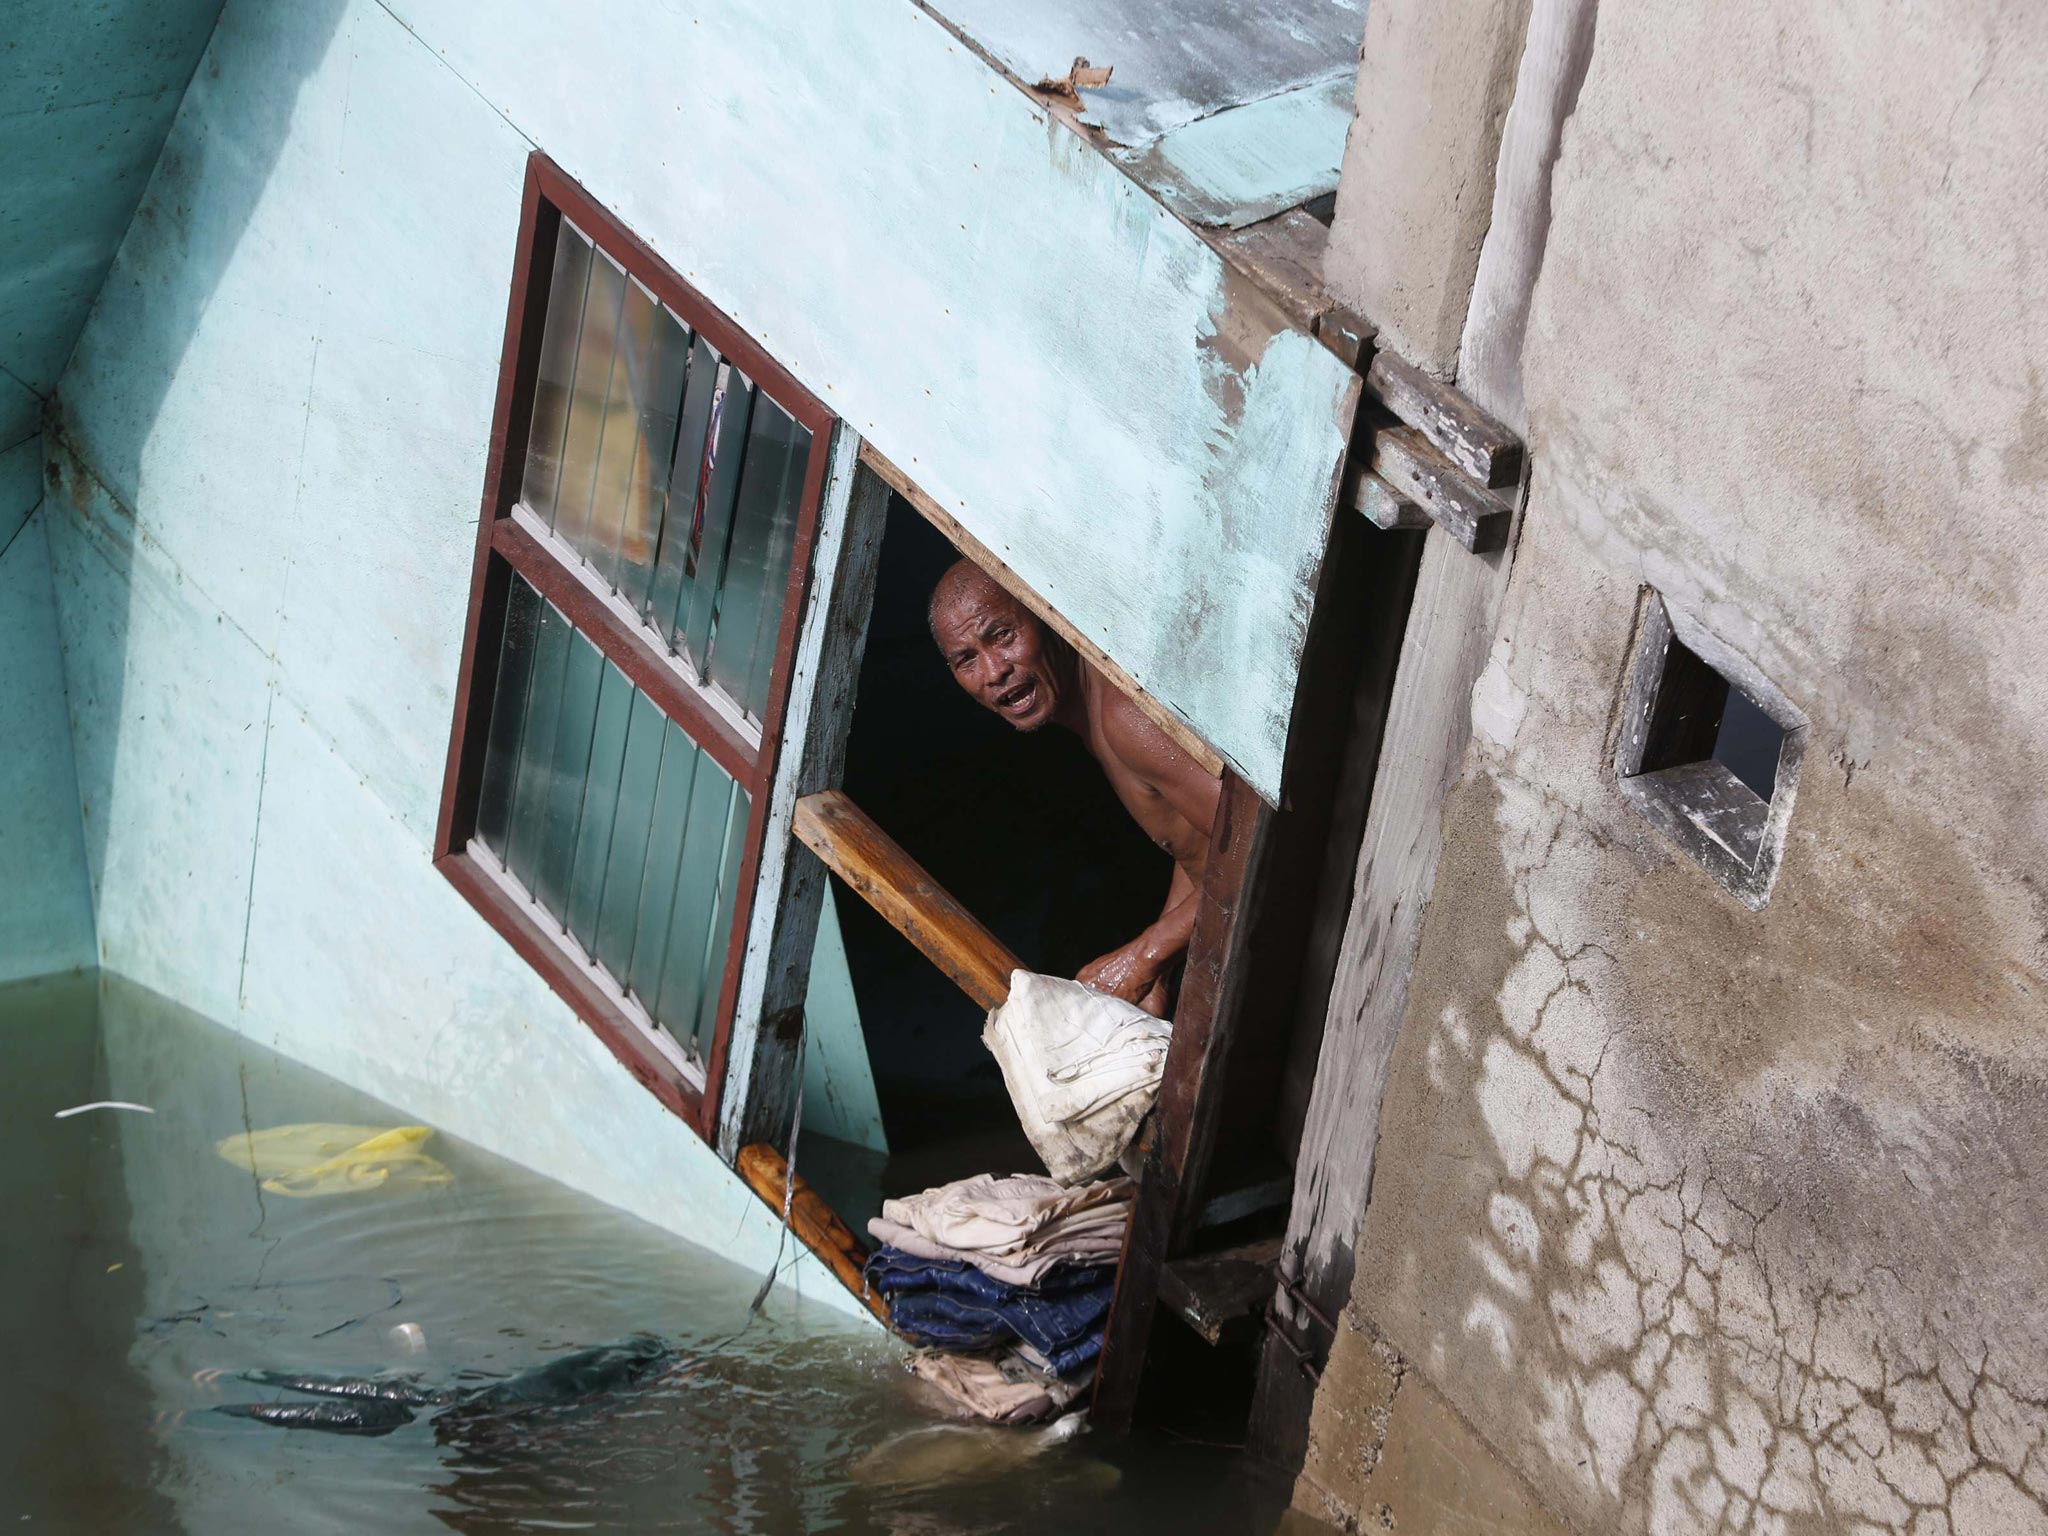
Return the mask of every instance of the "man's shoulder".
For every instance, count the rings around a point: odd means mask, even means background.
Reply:
[[[1126,769],[1150,781],[1182,755],[1177,744],[1134,700],[1114,686],[1102,680],[1098,716],[1103,747]]]

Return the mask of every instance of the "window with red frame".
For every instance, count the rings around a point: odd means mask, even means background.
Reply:
[[[438,866],[658,1096],[708,1135],[720,1088],[783,705],[833,423],[832,414],[542,155],[530,162],[437,850]]]

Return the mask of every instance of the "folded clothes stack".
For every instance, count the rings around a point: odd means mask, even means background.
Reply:
[[[867,1260],[867,1280],[886,1300],[897,1333],[944,1354],[923,1356],[913,1368],[962,1407],[981,1417],[1016,1423],[1063,1406],[1080,1390],[1073,1378],[1091,1369],[1099,1350],[1130,1205],[1129,1179],[1072,1187],[1035,1175],[981,1175],[886,1203],[869,1230],[883,1245]]]

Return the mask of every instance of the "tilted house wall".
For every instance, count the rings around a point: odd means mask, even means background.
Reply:
[[[775,1223],[684,1124],[660,1108],[430,866],[524,174],[535,147],[551,157],[1269,795],[1276,788],[1296,665],[1355,385],[1347,368],[1225,282],[1222,263],[1186,226],[923,11],[906,4],[596,8],[567,26],[558,7],[276,1],[227,7],[66,374],[49,442],[50,536],[102,957],[106,965],[441,1126],[676,1230],[713,1233],[736,1260],[766,1267]]]

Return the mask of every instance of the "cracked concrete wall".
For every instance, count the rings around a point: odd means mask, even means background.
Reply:
[[[1565,137],[1525,358],[1534,482],[1499,640],[1473,701],[1474,740],[1447,811],[1446,840],[1386,1101],[1352,1308],[1560,1513],[1586,1531],[1886,1531],[1977,1536],[2048,1530],[2048,1259],[2039,1240],[2048,1206],[2048,808],[2036,780],[2048,743],[2048,691],[2038,661],[2048,582],[2030,551],[2048,464],[2048,12],[1969,0],[1931,12],[1695,3],[1601,10],[1588,75]],[[1756,665],[1810,717],[1811,735],[1778,884],[1766,909],[1749,913],[1624,804],[1608,764],[1642,587],[1657,587]],[[1373,1382],[1333,1363],[1323,1414]],[[1319,1447],[1325,1488],[1365,1446]]]

